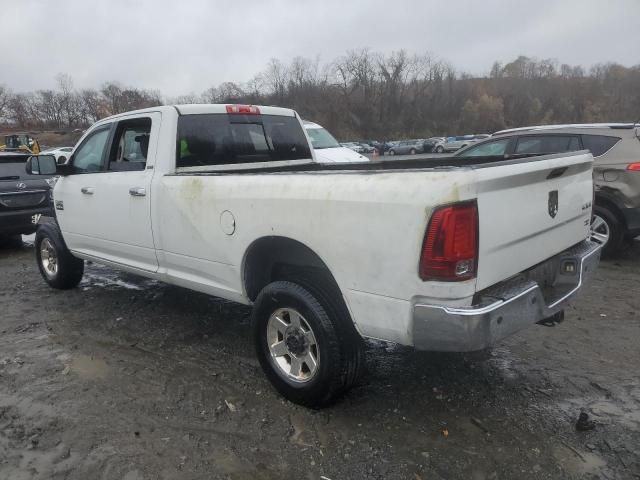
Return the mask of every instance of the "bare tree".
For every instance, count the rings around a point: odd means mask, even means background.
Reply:
[[[587,73],[582,66],[560,64],[554,59],[538,59],[521,55],[508,63],[493,62],[487,75],[480,77],[456,71],[450,63],[429,53],[411,54],[402,50],[388,54],[362,49],[349,51],[333,61],[322,63],[319,58],[296,57],[287,64],[272,58],[264,69],[245,83],[227,82],[213,86],[200,94],[183,95],[170,100],[181,103],[201,102],[218,103],[231,102],[276,105],[294,108],[306,119],[318,121],[342,139],[375,138],[382,140],[397,137],[424,138],[431,135],[453,135],[463,133],[489,133],[497,129],[534,124],[591,121],[636,121],[640,115],[640,66],[628,67],[613,63],[595,65]],[[60,74],[56,77],[57,88],[12,94],[6,87],[0,87],[0,120],[25,128],[64,128],[87,125],[107,115],[162,104],[161,92],[125,86],[115,81],[107,82],[99,89],[76,90],[70,75]]]

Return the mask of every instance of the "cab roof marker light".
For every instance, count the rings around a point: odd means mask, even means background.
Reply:
[[[242,105],[234,104],[232,105],[227,105],[226,110],[228,114],[233,114],[254,115],[259,115],[260,111],[257,106],[249,105]]]

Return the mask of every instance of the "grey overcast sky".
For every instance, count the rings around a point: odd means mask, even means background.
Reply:
[[[556,58],[559,62],[587,66],[601,62],[617,62],[628,66],[640,63],[640,0],[361,0],[2,0],[2,24],[0,28],[0,82],[17,92],[53,87],[58,72],[70,73],[76,87],[97,87],[107,80],[117,80],[126,85],[160,90],[165,95],[197,93],[225,81],[243,82],[262,70],[270,58],[275,57],[285,62],[296,56],[318,57],[325,63],[352,49],[368,48],[383,52],[405,49],[414,53],[428,52],[451,62],[456,69],[476,74],[487,74],[494,60],[509,61],[521,54],[541,58]]]

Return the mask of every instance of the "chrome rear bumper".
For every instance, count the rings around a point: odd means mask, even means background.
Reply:
[[[480,350],[494,345],[506,337],[526,327],[558,314],[590,278],[599,263],[601,245],[587,240],[553,257],[541,264],[505,282],[478,293],[475,305],[468,307],[451,307],[431,305],[417,301],[413,309],[413,341],[415,348],[422,350],[445,351],[469,351]]]

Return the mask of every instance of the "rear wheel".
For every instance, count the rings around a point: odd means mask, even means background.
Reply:
[[[395,156],[395,150],[389,150],[388,154],[393,156],[394,154]]]
[[[616,255],[621,251],[624,238],[624,228],[622,223],[616,215],[609,209],[599,204],[594,207],[591,225],[591,239],[594,241],[603,245],[603,252],[604,256],[611,257]]]
[[[438,146],[435,151],[438,153],[444,153],[444,148],[442,146]]]
[[[411,155],[415,155],[416,154],[416,150],[415,149],[411,149],[410,152]]]
[[[76,287],[82,278],[84,270],[84,261],[73,256],[67,248],[58,230],[54,226],[46,225],[38,229],[36,235],[35,247],[38,266],[42,276],[47,283],[52,287],[58,289],[70,289]]]
[[[255,303],[252,318],[253,339],[258,358],[265,373],[278,392],[294,403],[316,408],[328,405],[337,399],[358,379],[362,365],[362,340],[349,335],[347,326],[342,323],[345,319],[336,314],[335,305],[331,305],[321,293],[311,291],[299,284],[288,281],[276,281],[266,286],[260,293]]]

